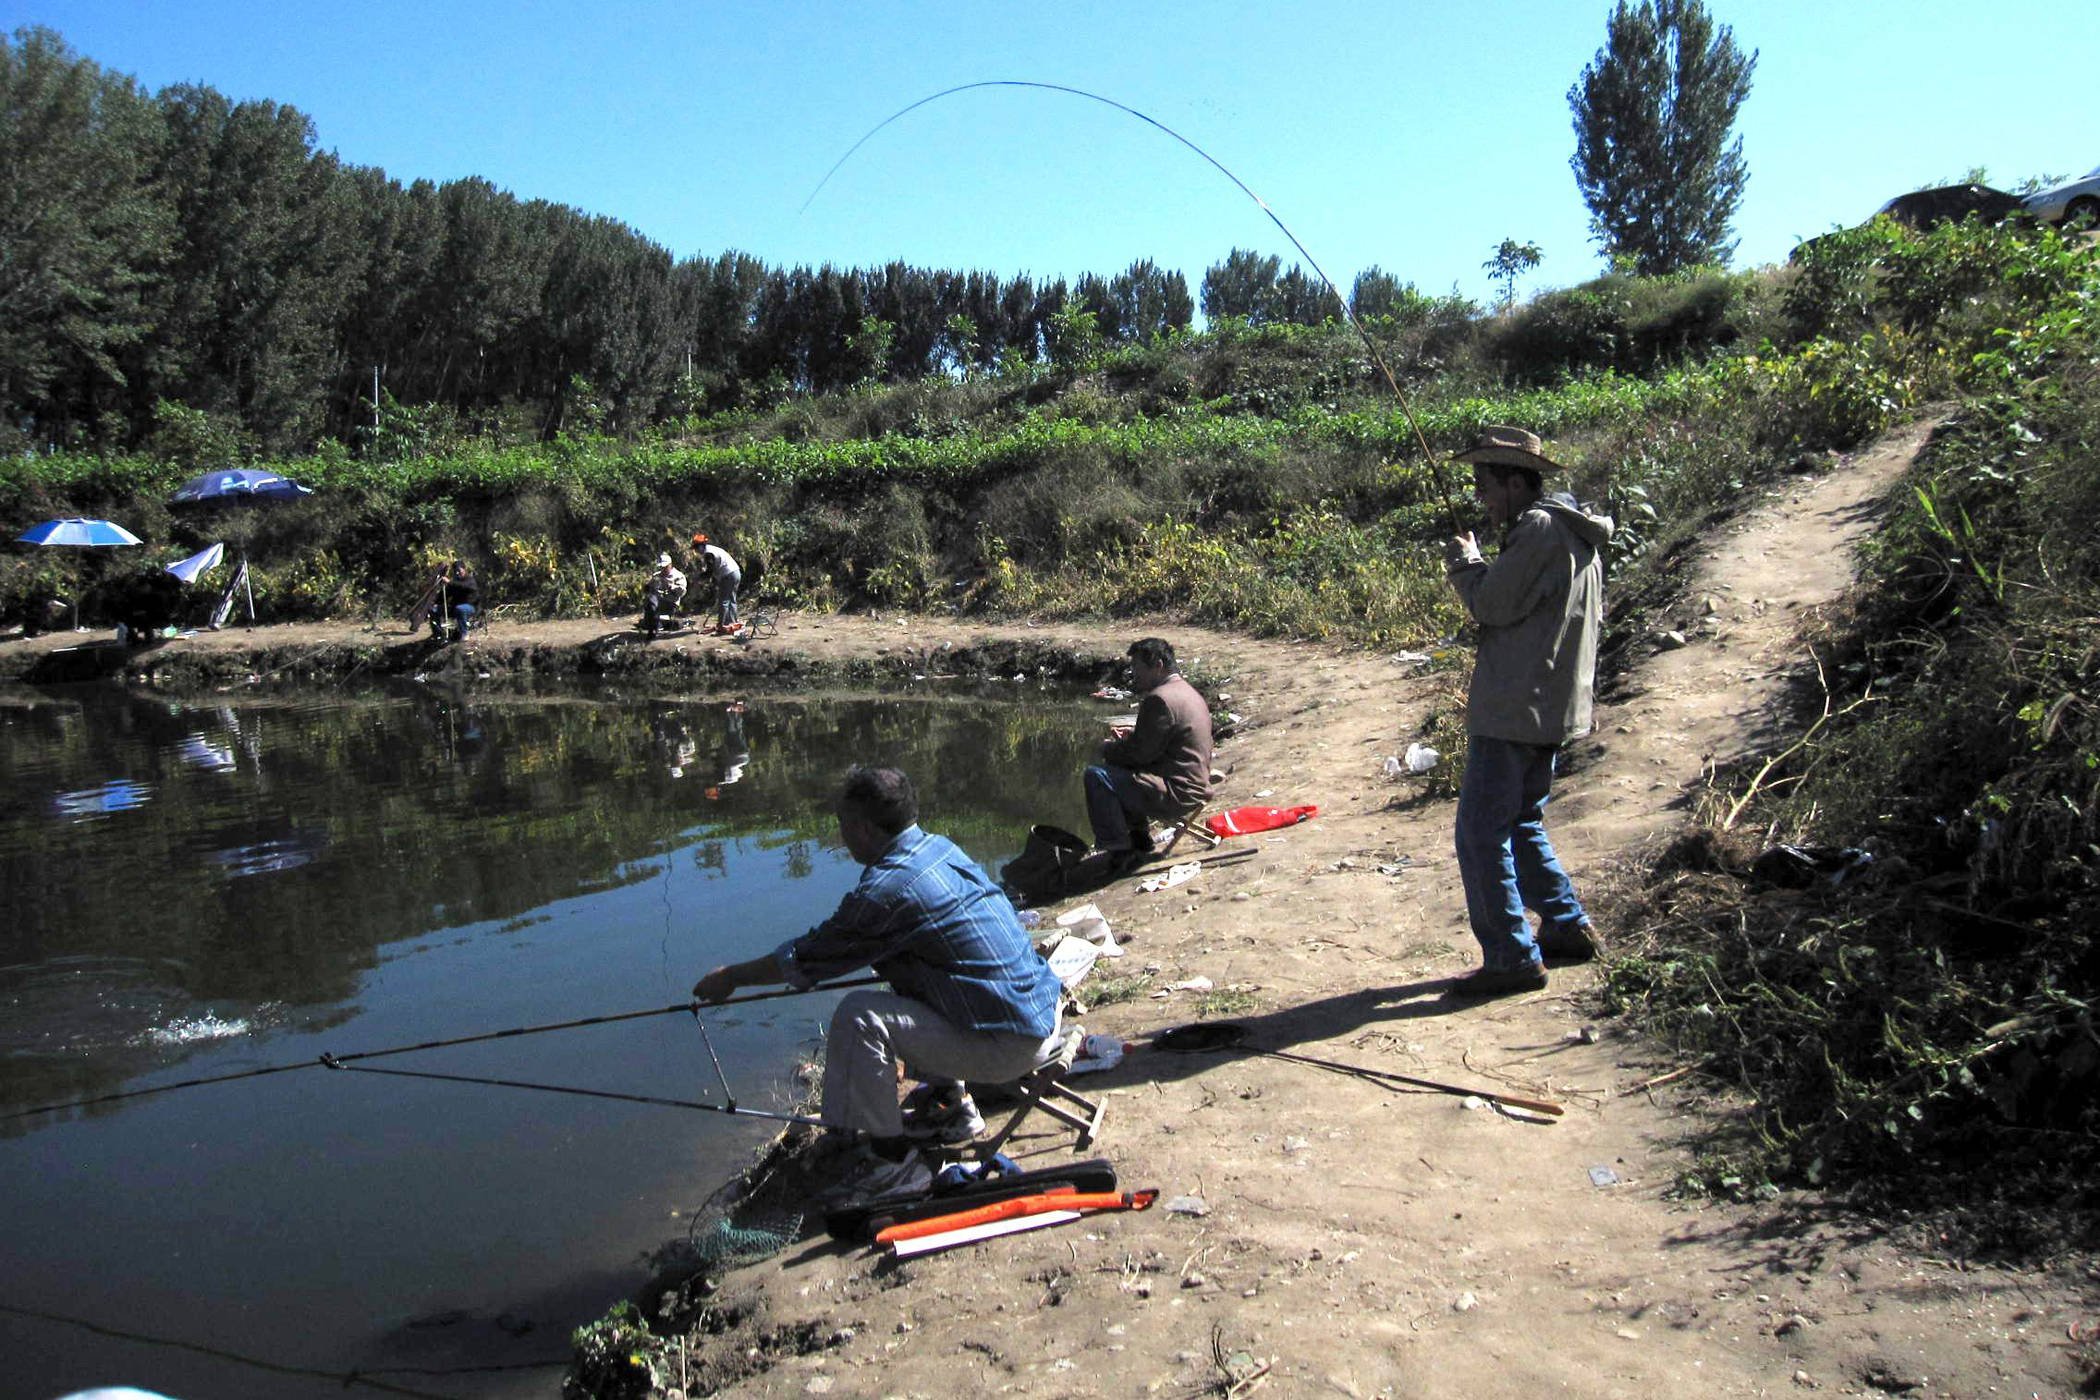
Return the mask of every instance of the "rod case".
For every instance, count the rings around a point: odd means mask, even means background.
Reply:
[[[987,1177],[929,1191],[872,1200],[825,1214],[826,1232],[836,1239],[859,1242],[871,1240],[876,1231],[891,1225],[910,1223],[1001,1201],[1040,1194],[1054,1187],[1067,1186],[1080,1193],[1113,1192],[1118,1189],[1115,1168],[1105,1159],[1098,1158],[1046,1168]]]

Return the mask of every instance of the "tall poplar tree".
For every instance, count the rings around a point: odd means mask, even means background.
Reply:
[[[1731,142],[1730,131],[1750,88],[1757,54],[1743,55],[1727,25],[1717,26],[1701,0],[1619,0],[1608,20],[1607,43],[1568,94],[1578,144],[1571,162],[1579,188],[1590,208],[1592,232],[1608,254],[1631,259],[1643,274],[1663,274],[1724,261],[1734,249],[1730,226],[1747,179],[1740,136]]]

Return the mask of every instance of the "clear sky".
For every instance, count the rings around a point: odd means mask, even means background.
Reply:
[[[1142,256],[1199,279],[1235,245],[1299,260],[1261,211],[1211,167],[1152,127],[1105,106],[1059,93],[991,88],[944,97],[880,131],[801,209],[833,163],[873,126],[910,103],[959,84],[1011,78],[1080,87],[1142,111],[1208,151],[1263,197],[1341,287],[1372,263],[1430,293],[1491,294],[1482,264],[1505,236],[1539,244],[1545,261],[1521,290],[1579,282],[1601,270],[1568,162],[1574,143],[1566,94],[1603,43],[1609,0],[1369,0],[973,3],[473,0],[0,0],[0,26],[46,25],[95,61],[156,89],[185,81],[296,106],[314,121],[319,146],[404,181],[482,175],[523,199],[544,198],[622,220],[681,257],[740,249],[775,265],[907,263],[1042,277],[1117,273]],[[1985,167],[1996,183],[2084,173],[2100,161],[2100,2],[2075,0],[1709,0],[1759,66],[1738,126],[1751,178],[1736,223],[1739,267],[1781,260],[1798,240],[1865,218],[1888,197]]]

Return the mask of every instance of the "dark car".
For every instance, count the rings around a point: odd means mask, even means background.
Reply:
[[[1990,187],[1971,183],[1915,191],[1889,200],[1877,212],[1913,229],[1925,230],[1947,222],[1957,222],[1973,214],[1985,223],[1996,223],[2023,211],[2023,203],[2018,197]]]

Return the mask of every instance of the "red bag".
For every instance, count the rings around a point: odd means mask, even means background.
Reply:
[[[1213,814],[1207,818],[1205,825],[1214,834],[1220,837],[1251,834],[1291,825],[1310,819],[1319,813],[1316,804],[1285,808],[1248,806]]]

